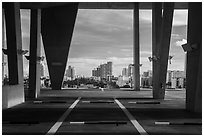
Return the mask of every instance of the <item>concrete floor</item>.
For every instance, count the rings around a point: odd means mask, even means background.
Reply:
[[[185,111],[185,90],[172,90],[166,91],[166,96],[165,100],[158,100],[152,99],[152,94],[151,90],[144,90],[136,92],[129,90],[113,90],[115,91],[106,90],[104,91],[83,89],[85,90],[63,90],[59,91],[49,90],[41,90],[41,97],[36,100],[44,101],[42,103],[33,103],[33,101],[28,101],[9,109],[3,110],[2,115],[2,134],[24,134],[31,135],[36,134],[45,135],[57,122],[61,124],[54,134],[70,134],[75,135],[80,134],[109,135],[113,134],[120,135],[141,134],[133,125],[127,116],[114,100],[116,98],[123,105],[145,130],[149,135],[162,135],[160,134],[169,135],[173,134],[176,135],[202,134],[202,125],[156,125],[155,122],[167,121],[175,123],[193,122],[200,123],[202,122],[202,118],[201,114],[192,113]],[[112,122],[125,122],[122,124],[116,124],[112,123],[106,124],[72,124],[69,122],[82,122],[80,121],[93,122],[107,121]],[[65,118],[63,121],[58,121],[78,97],[82,97],[69,114]],[[159,104],[137,104],[132,102],[149,102],[156,101],[161,103]],[[110,101],[107,103],[100,102],[96,103],[90,103],[86,101]]]

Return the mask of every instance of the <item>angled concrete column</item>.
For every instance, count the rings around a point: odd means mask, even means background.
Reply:
[[[134,67],[133,76],[134,85],[134,89],[135,91],[139,91],[140,89],[140,60],[139,43],[140,45],[139,40],[139,3],[134,3],[134,9],[133,24],[134,25],[133,28],[134,28],[133,31],[133,37],[134,41],[133,50],[134,54],[133,52]]]
[[[191,50],[192,51],[187,51],[187,61],[186,80],[187,84],[186,85],[186,109],[190,111],[197,112],[201,112],[202,110],[202,5],[201,1],[196,3],[191,2],[189,3],[188,4],[188,22],[187,39],[187,43],[190,45],[195,44],[198,46]]]
[[[22,84],[23,82],[23,60],[21,52],[22,48],[21,26],[20,15],[20,7],[19,3],[5,3],[5,11],[6,29],[7,46],[8,56],[8,64],[9,80],[9,84],[11,85]]]
[[[40,57],[41,53],[41,39],[40,35],[41,31],[41,10],[39,9],[32,9],[31,11],[31,15],[30,35],[30,48],[29,65],[29,90],[28,95],[30,99],[38,98],[36,97],[39,96],[40,90],[40,61],[37,59]]]
[[[71,41],[74,26],[77,13],[78,9],[78,3],[69,3],[68,5],[55,7],[42,9],[42,37],[45,50],[45,53],[47,61],[49,73],[51,81],[51,85],[52,89],[61,89],[61,87],[63,79],[67,61],[69,49]]]
[[[166,2],[164,3],[163,4],[163,13],[161,31],[160,37],[159,54],[160,56],[157,57],[157,62],[159,66],[159,69],[155,70],[158,72],[155,72],[157,76],[158,73],[159,79],[158,81],[154,81],[156,87],[154,88],[159,90],[153,90],[153,98],[160,99],[164,99],[165,95],[166,82],[166,78],[167,68],[168,64],[169,50],[171,35],[172,24],[174,8],[174,3]]]
[[[3,3],[3,6],[5,10],[5,15],[6,31],[7,49],[8,63],[9,81],[9,85],[2,86],[2,108],[8,108],[24,102],[24,92],[23,73],[23,67],[22,48],[22,43],[21,30],[20,11],[20,5],[21,4],[17,3],[7,2],[9,3]]]
[[[158,57],[160,56],[159,51],[161,47],[159,47],[160,45],[161,31],[162,21],[162,3],[160,2],[155,2],[153,3],[152,4],[152,57]],[[159,68],[160,70],[159,62],[156,60],[152,60],[153,83],[153,97],[156,97],[157,95],[157,91],[159,90],[160,86],[158,80],[159,82]]]
[[[3,7],[2,9],[2,47],[4,50],[5,46],[5,40],[4,42],[5,38],[5,34],[3,33],[5,33],[4,28],[5,30],[5,15]],[[2,84],[3,86],[4,74],[4,55],[2,52]]]

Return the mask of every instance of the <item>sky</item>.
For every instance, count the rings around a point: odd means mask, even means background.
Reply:
[[[68,57],[67,67],[68,69],[69,64],[75,68],[76,75],[85,76],[91,76],[91,71],[97,67],[101,64],[109,61],[113,61],[113,75],[116,76],[120,75],[122,71],[122,68],[126,67],[133,62],[133,10],[112,10],[80,9],[78,11],[74,30],[73,35]],[[187,15],[187,10],[175,10],[174,12],[173,25],[171,37],[170,50],[170,55],[174,56],[171,64],[168,64],[168,70],[184,70],[184,66],[185,54],[180,44],[186,43]],[[152,62],[149,62],[148,57],[150,57],[152,49],[151,28],[152,23],[151,18],[151,10],[140,10],[140,25],[140,62],[142,65],[140,68],[140,73],[151,69]],[[29,49],[29,29],[30,17],[29,19],[30,11],[28,10],[21,10],[22,36],[22,43],[23,49]],[[28,74],[28,62],[24,57],[24,74]],[[42,54],[44,57],[44,50],[42,45]],[[48,74],[48,71],[46,67],[46,74]],[[3,59],[6,60],[6,57]]]

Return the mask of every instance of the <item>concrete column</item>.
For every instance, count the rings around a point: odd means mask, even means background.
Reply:
[[[65,70],[67,62],[68,55],[72,37],[75,21],[78,9],[78,3],[70,3],[63,6],[61,6],[49,8],[42,9],[42,37],[45,50],[45,53],[47,61],[49,73],[51,81],[51,85],[52,89],[60,90],[61,88]]]
[[[28,93],[29,98],[33,98],[31,99],[37,98],[40,92],[40,61],[36,59],[38,59],[39,56],[40,58],[41,52],[41,39],[40,35],[41,31],[41,10],[39,9],[33,9],[31,10],[31,14],[30,37],[30,50],[29,67],[29,95]]]
[[[160,46],[161,31],[162,21],[162,3],[160,2],[155,2],[153,3],[152,4],[152,57],[158,57],[160,56],[160,52],[159,52],[161,47]],[[159,65],[159,61],[157,60],[152,60],[153,83],[153,97],[155,98],[157,95],[157,91],[159,90],[160,86],[158,80],[159,82],[159,69],[160,69]]]
[[[168,64],[169,51],[171,35],[172,24],[174,8],[174,3],[166,2],[164,3],[163,4],[163,13],[161,30],[160,35],[159,55],[156,60],[159,66],[159,69],[156,70],[156,75],[158,74],[159,79],[158,81],[154,81],[156,87],[153,88],[155,89],[160,89],[158,90],[153,90],[153,98],[158,99],[164,99],[165,95],[166,81],[167,68]]]
[[[139,46],[140,42],[139,44],[139,3],[134,3],[134,9],[133,24],[134,25],[133,28],[134,28],[133,31],[133,37],[134,41],[133,52],[134,52],[133,54],[134,66],[133,77],[134,85],[134,89],[135,91],[139,91],[140,89],[140,60],[139,56],[140,58]]]
[[[5,15],[3,7],[2,10],[2,47],[4,50],[5,46],[5,40],[4,42],[5,38],[5,33],[4,28],[5,30],[5,24],[4,26],[5,22]],[[2,52],[2,84],[3,86],[4,74],[4,55]]]
[[[22,48],[22,43],[21,30],[20,11],[20,4],[18,3],[6,2],[2,4],[5,10],[5,15],[6,31],[7,49],[8,55],[7,53],[8,59],[8,63],[9,81],[9,85],[2,86],[2,108],[8,108],[24,102],[24,92],[23,73],[23,67]]]
[[[8,54],[8,64],[9,80],[9,84],[12,85],[23,84],[23,60],[21,52],[22,50],[22,43],[21,30],[20,11],[20,4],[18,3],[5,3],[5,11],[6,29],[7,46]]]
[[[202,110],[202,62],[202,3],[200,2],[194,2],[196,3],[191,2],[189,3],[188,4],[188,22],[187,39],[187,43],[190,45],[195,44],[198,46],[194,49],[191,50],[193,51],[187,51],[187,61],[186,80],[187,84],[186,85],[186,109],[190,111],[197,112],[201,112]]]

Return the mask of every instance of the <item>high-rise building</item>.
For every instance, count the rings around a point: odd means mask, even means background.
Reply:
[[[97,67],[96,77],[101,77],[101,68],[99,67]]]
[[[128,69],[127,68],[123,68],[122,72],[122,76],[128,77]]]
[[[129,64],[128,67],[128,75],[129,77],[133,77],[134,64],[133,66],[133,64]]]
[[[92,70],[92,76],[95,77],[102,79],[110,80],[112,76],[112,62],[107,62],[107,64],[101,64],[101,65],[97,67],[97,69]]]
[[[93,69],[95,70],[92,70],[92,75],[93,77],[97,77],[97,69]]]
[[[75,74],[74,67],[68,66],[68,69],[66,71],[66,77],[67,77],[72,80],[75,78]]]
[[[106,65],[108,64],[103,64],[101,65],[100,66],[101,74],[101,78],[106,78]]]
[[[110,76],[112,75],[112,62],[107,62],[106,68],[107,72],[107,75]]]

